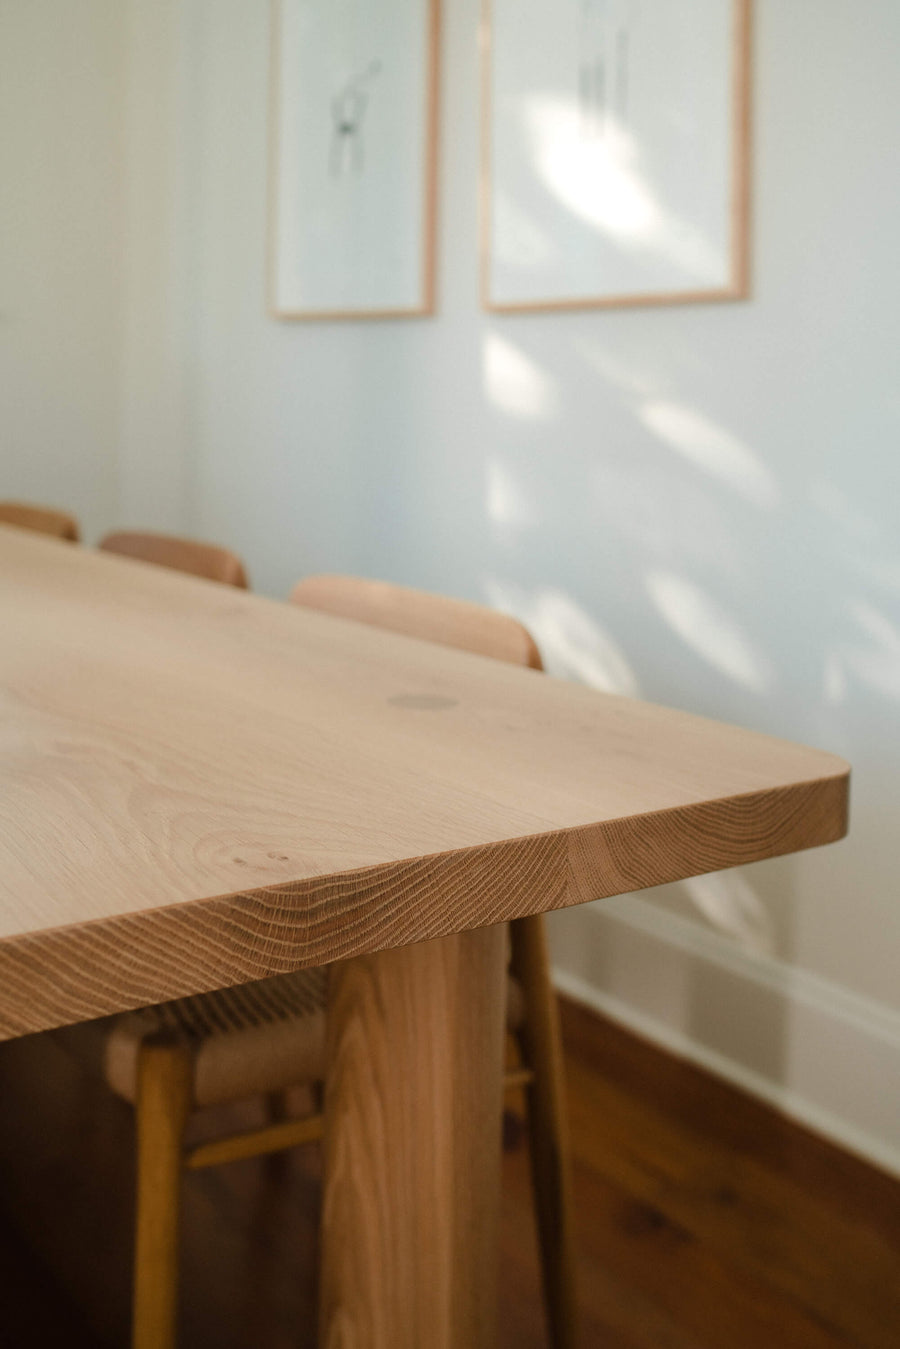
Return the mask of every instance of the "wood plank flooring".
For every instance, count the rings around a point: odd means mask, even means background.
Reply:
[[[840,1151],[745,1096],[571,1003],[562,1004],[572,1119],[584,1349],[900,1349],[900,1183]],[[0,1191],[5,1218],[0,1240],[0,1345],[28,1349],[65,1343],[75,1349],[119,1349],[127,1344],[130,1248],[129,1219],[132,1157],[130,1111],[90,1083],[42,1036],[0,1045]],[[236,1164],[188,1176],[181,1341],[183,1349],[310,1349],[315,1339],[315,1261],[320,1176],[315,1148]],[[526,1153],[520,1129],[511,1121],[505,1155],[499,1349],[546,1349]],[[198,1120],[200,1129],[256,1120],[250,1104]]]

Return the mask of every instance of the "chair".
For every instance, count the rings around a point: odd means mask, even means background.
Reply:
[[[159,565],[195,576],[244,589],[249,588],[244,566],[239,557],[227,549],[219,546],[162,534],[134,531],[118,531],[106,535],[97,546],[102,550],[133,559]]]
[[[74,517],[65,512],[24,503],[5,501],[0,501],[0,524],[6,524],[44,534],[65,541],[78,542],[80,537],[78,524]]]
[[[323,1126],[319,1088],[325,1072],[326,970],[310,969],[50,1032],[62,1046],[101,1072],[113,1090],[136,1107],[138,1166],[132,1349],[171,1349],[175,1342],[180,1195],[184,1167],[194,1169],[277,1151],[321,1139]],[[573,1262],[561,1059],[556,1007],[550,981],[542,919],[520,919],[510,925],[512,960],[507,1022],[518,1048],[519,1065],[506,1074],[506,1086],[526,1088],[544,1284],[555,1349],[570,1349],[574,1342]],[[478,606],[378,583],[322,576],[298,584],[291,602],[539,668],[539,655],[527,632],[513,619]],[[185,1149],[183,1139],[191,1109],[261,1094],[268,1096],[272,1118],[266,1126]],[[286,1118],[282,1093],[303,1081],[314,1085],[314,1112],[302,1118]]]

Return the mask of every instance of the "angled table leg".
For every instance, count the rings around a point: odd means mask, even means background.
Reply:
[[[497,926],[353,959],[333,967],[330,986],[322,1272],[319,1341],[324,1349],[495,1349],[506,945],[505,928]]]

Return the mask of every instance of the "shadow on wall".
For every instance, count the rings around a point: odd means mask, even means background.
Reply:
[[[776,420],[758,413],[751,396],[745,400],[747,424],[758,424],[757,444],[700,407],[715,394],[719,371],[698,359],[688,340],[676,359],[610,352],[584,324],[572,325],[569,343],[519,319],[485,327],[481,374],[493,432],[484,459],[484,510],[490,546],[481,584],[485,601],[516,616],[533,631],[549,673],[630,697],[640,696],[828,747],[856,762],[858,806],[862,814],[867,774],[897,781],[892,746],[900,741],[900,546],[878,521],[879,502],[866,500],[866,479],[839,486],[825,456],[783,453]],[[563,967],[610,996],[635,1005],[636,990],[644,990],[650,1017],[785,1088],[791,1087],[796,928],[818,884],[838,891],[857,867],[876,887],[879,867],[888,887],[899,863],[892,838],[883,837],[876,856],[867,817],[830,869],[800,858],[690,880],[624,903],[631,923],[639,910],[642,941],[631,942],[628,923],[592,923],[574,911],[555,918]],[[685,945],[674,963],[667,926],[674,922]],[[746,964],[739,977],[728,966],[729,951]],[[706,937],[718,943],[712,956],[701,947]],[[592,907],[600,918],[612,901]],[[656,922],[661,939],[646,939]]]
[[[604,692],[639,698],[640,692],[637,678],[617,642],[568,595],[550,588],[539,589],[532,594],[491,577],[484,582],[486,598],[493,607],[515,614],[528,627],[540,647],[546,671],[558,677],[574,679]],[[754,886],[743,871],[734,870],[687,880],[677,888],[693,908],[709,925],[733,939],[742,949],[774,956],[776,944],[773,920]]]
[[[487,598],[541,629],[552,669],[603,687],[636,693],[638,659],[627,660],[620,628],[637,648],[653,646],[654,665],[647,691],[697,682],[710,692],[696,706],[733,719],[752,719],[787,734],[823,733],[812,708],[838,705],[851,696],[853,684],[896,703],[900,698],[900,549],[845,491],[818,473],[799,481],[796,463],[786,465],[782,484],[759,453],[732,430],[660,388],[666,382],[606,354],[595,342],[572,344],[583,365],[604,381],[592,400],[612,431],[585,436],[582,419],[568,408],[578,404],[584,371],[566,363],[558,341],[543,339],[548,355],[540,358],[518,341],[489,328],[482,349],[483,388],[498,429],[484,461],[486,522],[495,563],[485,587]],[[541,577],[557,575],[575,585],[522,585],[539,561]],[[737,688],[751,695],[751,703],[734,701]],[[592,580],[591,612],[581,599]],[[603,672],[609,658],[617,673]]]
[[[678,1049],[697,1047],[703,1060],[731,1064],[743,1075],[777,1088],[789,1086],[792,1048],[790,993],[792,978],[789,968],[764,962],[765,976],[759,977],[755,961],[740,949],[729,955],[730,947],[719,933],[707,932],[666,908],[657,908],[649,895],[622,896],[595,903],[584,912],[574,909],[550,916],[554,967],[564,972],[566,989],[591,1000],[598,1009]],[[703,905],[731,936],[740,927],[739,941],[768,941],[768,933],[758,931],[759,915],[765,911],[749,891],[742,873],[723,873],[715,879],[717,886],[701,895]]]

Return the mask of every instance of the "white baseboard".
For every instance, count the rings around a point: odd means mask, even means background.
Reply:
[[[892,1174],[900,1176],[900,1014],[808,972],[790,967],[768,956],[747,953],[723,936],[633,894],[552,915],[554,981],[561,992],[764,1100],[816,1132]]]

